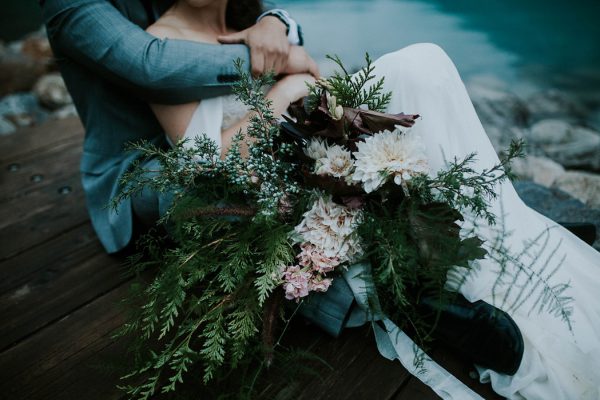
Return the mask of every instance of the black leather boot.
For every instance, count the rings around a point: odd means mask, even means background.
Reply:
[[[433,337],[452,348],[477,365],[505,374],[514,375],[519,368],[523,355],[524,347],[522,335],[514,320],[505,312],[481,300],[473,303],[469,302],[459,294],[447,303],[439,306],[437,298],[428,296],[421,296],[417,308],[429,322],[434,323],[439,309],[439,318],[433,332]]]

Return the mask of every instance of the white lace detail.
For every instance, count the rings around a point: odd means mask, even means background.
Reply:
[[[241,102],[237,99],[235,95],[227,95],[222,97],[223,110],[222,125],[221,129],[226,129],[230,127],[245,116],[249,109]]]

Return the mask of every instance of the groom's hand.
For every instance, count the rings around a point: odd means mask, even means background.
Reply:
[[[286,32],[286,27],[278,18],[270,16],[266,16],[254,25],[242,31],[233,34],[218,36],[218,41],[223,44],[232,44],[241,43],[245,44],[250,48],[251,64],[251,71],[254,76],[258,76],[273,70],[276,76],[285,72],[288,62],[290,47]]]
[[[307,73],[318,79],[320,76],[319,70],[316,62],[309,56],[304,47],[300,46],[292,46],[290,50],[289,55],[286,66],[282,73],[287,74],[298,74]]]

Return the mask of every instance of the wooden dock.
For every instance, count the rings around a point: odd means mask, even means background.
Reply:
[[[123,272],[123,258],[105,254],[91,227],[85,207],[83,191],[80,182],[79,165],[84,129],[76,118],[48,122],[41,126],[26,129],[0,139],[0,324],[0,400],[74,399],[97,400],[126,399],[117,388],[119,373],[105,366],[127,362],[124,341],[112,339],[112,334],[125,320],[125,311],[116,303],[125,296],[132,279]],[[296,382],[285,390],[269,396],[274,399],[327,400],[425,400],[438,398],[431,390],[409,374],[399,363],[386,360],[378,354],[372,333],[368,327],[346,330],[339,339],[330,338],[313,326],[297,320],[285,344],[312,351],[331,366],[319,372],[320,379],[313,378],[308,382]],[[488,385],[482,385],[468,375],[473,368],[445,349],[437,348],[432,356],[486,399],[500,399]]]

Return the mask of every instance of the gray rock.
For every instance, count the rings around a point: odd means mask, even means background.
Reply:
[[[72,103],[71,97],[61,76],[57,73],[45,75],[36,82],[33,90],[37,97],[40,103],[50,110],[56,110],[67,105]]]
[[[0,116],[26,114],[34,112],[39,106],[36,98],[33,94],[29,93],[19,93],[7,96],[6,96],[0,100]]]
[[[72,117],[77,117],[78,115],[75,107],[73,104],[69,104],[53,112],[50,116],[50,118],[55,119],[62,119]]]
[[[46,70],[46,66],[39,63],[27,56],[13,51],[8,48],[1,47],[0,50],[0,97],[11,93],[30,90],[36,81]]]
[[[470,83],[469,90],[470,96],[479,117],[493,145],[497,152],[505,150],[513,139],[526,137],[527,132],[528,111],[524,103],[514,94],[501,88],[500,84],[486,83],[477,80]]]
[[[583,203],[564,192],[555,188],[546,188],[540,185],[530,182],[523,182],[515,182],[514,186],[519,195],[528,206],[551,219],[558,222],[578,222],[591,223],[596,226],[597,234],[600,234],[600,209],[587,208]],[[594,244],[594,248],[600,251],[600,237],[598,237]]]
[[[541,151],[541,153],[567,167],[596,170],[600,170],[600,134],[590,129],[573,125],[566,121],[558,119],[547,119],[538,122],[531,127],[528,137],[532,149],[534,153]]]
[[[573,122],[579,121],[586,115],[587,111],[586,107],[578,100],[574,97],[566,93],[553,89],[549,89],[544,91],[536,93],[527,98],[527,105],[533,122],[548,118],[558,118],[568,120]]]
[[[529,180],[547,187],[550,187],[559,177],[565,173],[565,169],[559,164],[550,159],[544,157],[528,156],[527,157],[514,160],[512,163],[513,172],[522,180]]]
[[[552,186],[567,192],[590,207],[600,209],[600,175],[579,171],[568,171],[557,177]]]
[[[514,126],[507,126],[501,127],[489,125],[485,127],[484,125],[486,133],[490,140],[494,148],[498,154],[502,154],[506,151],[510,144],[512,140],[516,139],[520,139],[527,138],[528,134],[528,129]]]
[[[48,67],[53,67],[54,63],[53,58],[53,53],[44,27],[43,26],[36,31],[29,34],[22,40],[20,48],[20,53],[27,56],[39,64],[45,65]]]
[[[41,109],[35,95],[31,93],[19,93],[7,96],[6,96],[0,100],[0,116],[17,126],[28,126],[42,122],[47,118],[48,113]]]
[[[16,127],[14,124],[2,117],[0,117],[0,135],[5,135],[13,133],[16,131]]]
[[[501,127],[510,126],[525,127],[528,120],[528,110],[522,100],[512,93],[495,87],[476,84],[470,85],[470,97],[473,102],[479,117],[484,126],[490,126]]]

